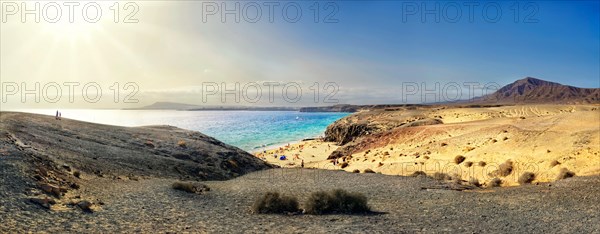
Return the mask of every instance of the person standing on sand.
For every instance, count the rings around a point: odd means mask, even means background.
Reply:
[[[302,160],[301,163],[301,168],[304,168],[304,160]]]
[[[55,116],[55,119],[58,120],[59,118],[59,113],[57,109]]]

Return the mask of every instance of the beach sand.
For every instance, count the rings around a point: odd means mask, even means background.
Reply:
[[[296,143],[282,149],[268,150],[266,155],[259,155],[263,160],[284,167],[300,167],[300,160],[292,158],[298,154],[300,159],[304,159],[306,168],[313,168],[364,172],[367,168],[386,175],[410,175],[416,171],[422,171],[430,175],[440,172],[465,181],[476,179],[482,184],[499,177],[505,186],[519,185],[519,177],[527,171],[536,174],[533,183],[555,181],[563,169],[573,172],[578,176],[600,175],[600,112],[597,106],[539,105],[526,105],[482,108],[446,108],[418,111],[409,111],[385,112],[373,114],[365,113],[356,114],[353,118],[370,119],[381,118],[398,119],[407,117],[402,115],[439,116],[445,124],[399,128],[359,139],[355,151],[338,160],[339,164],[335,165],[327,157],[339,147],[334,142],[324,142],[319,140]],[[497,170],[508,161],[512,161],[512,171],[506,176],[499,175]],[[458,155],[466,157],[459,165],[454,160]],[[274,154],[287,156],[288,160],[279,160]]]
[[[304,168],[324,168],[328,166],[322,164],[330,164],[333,166],[329,169],[334,169],[332,162],[327,161],[327,157],[334,151],[340,147],[332,142],[325,142],[322,140],[318,139],[316,140],[309,140],[287,144],[264,150],[261,152],[252,153],[257,157],[271,164],[283,167],[287,167],[296,168],[301,167],[302,161],[304,159]],[[281,156],[286,156],[286,160],[280,160]]]

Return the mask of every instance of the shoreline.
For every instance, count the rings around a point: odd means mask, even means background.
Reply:
[[[295,140],[282,143],[276,143],[262,147],[246,151],[251,154],[261,153],[264,151],[269,151],[277,149],[281,147],[284,147],[288,145],[293,146],[291,145],[296,145],[303,142],[310,141],[315,141],[323,138],[324,134],[325,133],[321,134],[321,135],[309,138],[304,138],[300,140]]]

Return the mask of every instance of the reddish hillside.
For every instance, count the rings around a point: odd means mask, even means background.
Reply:
[[[530,77],[527,77],[503,87],[497,91],[491,94],[473,99],[472,102],[479,103],[497,103],[501,104],[514,103],[566,103],[573,104],[596,103],[600,103],[600,88],[580,88],[542,80]]]

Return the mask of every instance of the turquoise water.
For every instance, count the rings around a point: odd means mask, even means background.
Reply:
[[[124,126],[171,125],[185,129],[198,131],[227,143],[248,151],[252,151],[265,146],[272,146],[319,136],[323,134],[327,126],[350,113],[307,113],[291,111],[182,111],[160,110],[70,110],[61,110],[63,118],[68,118],[97,123]],[[37,113],[49,115],[54,115],[56,110],[18,110],[20,111]]]

